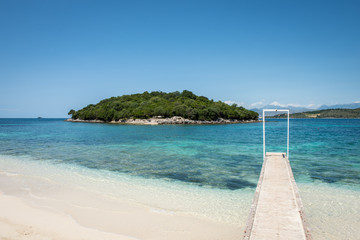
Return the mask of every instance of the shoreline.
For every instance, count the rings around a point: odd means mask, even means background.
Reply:
[[[242,227],[220,223],[181,214],[177,214],[159,209],[150,208],[125,200],[114,200],[85,191],[66,189],[59,194],[48,193],[45,195],[19,196],[11,194],[5,194],[0,191],[0,202],[2,209],[0,216],[0,239],[27,239],[31,240],[50,239],[68,240],[72,239],[107,240],[147,240],[154,239],[165,240],[169,239],[180,240],[184,239],[195,240],[201,239],[205,240],[210,239],[239,239],[242,235]]]
[[[110,172],[93,170],[69,165],[47,163],[15,158],[8,158],[0,155],[0,204],[4,210],[0,211],[0,238],[13,239],[59,239],[63,240],[78,239],[111,239],[127,240],[134,239],[149,240],[186,239],[193,240],[238,239],[242,237],[243,227],[242,218],[246,218],[248,206],[251,202],[252,190],[247,190],[245,194],[246,199],[238,198],[238,193],[230,191],[223,191],[219,192],[185,185],[181,186],[156,180],[142,180],[137,178],[116,176]],[[243,217],[239,215],[235,216],[236,221],[229,219],[217,219],[208,214],[229,216],[229,212],[239,212],[240,208],[244,210]],[[239,206],[234,207],[235,200]],[[221,209],[225,203],[226,207]],[[205,210],[204,214],[200,213]]]
[[[313,118],[309,117],[310,118],[291,118],[291,117],[288,119],[331,119],[335,120],[350,119],[360,119],[360,118],[333,118],[329,117],[323,118],[316,118],[318,117]],[[265,118],[274,119],[287,119],[286,117],[282,118],[275,118],[271,117],[267,117]]]
[[[129,177],[116,179],[111,172],[94,170],[73,165],[57,164],[14,157],[0,156],[0,203],[3,209],[0,213],[0,238],[37,240],[42,239],[54,239],[65,240],[86,238],[90,240],[103,239],[125,240],[134,239],[148,240],[187,239],[192,240],[241,239],[253,199],[254,189],[235,191],[214,190],[184,185],[179,187],[178,183],[171,183],[159,180],[149,180],[143,181],[138,178]],[[351,239],[359,234],[360,206],[357,201],[360,196],[360,190],[350,189],[318,182],[308,183],[300,182],[298,185],[313,237],[320,240],[335,239]],[[209,214],[225,214],[225,219],[212,218]],[[205,215],[196,214],[196,210],[207,211]],[[230,214],[236,214],[235,218],[227,219]]]
[[[139,125],[173,125],[177,124],[182,125],[207,125],[230,124],[238,124],[253,123],[262,122],[258,120],[242,120],[224,119],[220,118],[220,119],[214,121],[204,120],[205,121],[200,120],[196,120],[186,119],[182,117],[175,117],[169,118],[160,118],[138,119],[121,119],[117,121],[114,120],[109,122],[101,120],[90,120],[74,119],[70,118],[65,120],[67,122],[71,122],[94,123],[105,123],[116,124]]]

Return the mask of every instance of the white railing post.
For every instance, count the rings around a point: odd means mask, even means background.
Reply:
[[[287,124],[287,157],[289,160],[289,109],[287,112],[288,117],[287,115],[287,121],[288,119]]]
[[[263,121],[263,160],[265,161],[266,154],[265,143],[265,110],[263,110],[263,117],[262,115]]]

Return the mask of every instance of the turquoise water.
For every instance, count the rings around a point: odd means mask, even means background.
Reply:
[[[87,168],[104,170],[149,179],[159,179],[167,181],[199,186],[205,188],[234,190],[248,188],[255,188],[261,168],[262,160],[262,123],[223,125],[188,125],[144,126],[79,123],[64,122],[63,119],[0,119],[0,155],[16,157],[27,157],[39,162],[44,161],[53,164],[65,164],[82,166]],[[318,182],[344,187],[360,189],[360,119],[291,119],[290,124],[290,160],[296,180],[301,183]],[[273,120],[266,123],[267,136],[267,151],[286,151],[286,120]]]

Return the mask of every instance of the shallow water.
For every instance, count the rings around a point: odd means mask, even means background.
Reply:
[[[52,175],[79,185],[85,183],[84,188],[92,187],[107,194],[130,198],[163,209],[186,212],[226,222],[243,225],[249,210],[253,193],[256,186],[262,163],[262,123],[246,124],[187,126],[183,125],[161,126],[141,126],[77,123],[64,122],[63,119],[0,119],[0,151],[3,174],[11,174],[11,167],[4,170],[5,166],[16,166],[25,170],[28,164],[38,164],[43,168],[37,167],[30,169],[40,169],[44,172],[52,171]],[[302,196],[305,208],[315,239],[356,239],[360,234],[359,214],[360,182],[360,119],[295,119],[290,121],[290,162]],[[267,151],[286,151],[286,120],[273,120],[266,123]],[[146,190],[151,197],[143,197],[138,193]],[[336,232],[344,233],[336,236]]]
[[[235,225],[244,225],[246,220],[253,197],[253,192],[251,188],[235,190],[208,188],[184,184],[183,182],[173,183],[156,179],[147,179],[140,177],[128,176],[124,174],[116,174],[107,170],[96,170],[74,165],[41,163],[32,160],[28,158],[16,158],[0,155],[0,190],[7,194],[25,197],[33,196],[42,197],[47,197],[48,193],[64,188],[72,188],[89,191],[100,194],[104,197],[118,199],[128,199],[150,207],[156,211],[175,212],[173,213],[188,214],[217,221]]]
[[[179,181],[198,186],[235,190],[248,187],[255,188],[262,163],[262,123],[248,124],[193,126],[139,126],[100,124],[76,123],[63,122],[62,119],[0,119],[0,154],[12,156],[28,156],[36,160],[79,165],[94,169],[103,169],[135,176],[172,181]],[[357,188],[360,186],[360,120],[332,119],[297,119],[291,120],[290,135],[290,159],[295,177],[299,182],[311,182],[318,180],[328,183]],[[279,120],[267,122],[267,151],[286,151],[286,121]]]
[[[298,184],[299,189],[305,211],[305,215],[310,227],[312,236],[314,240],[344,239],[359,240],[360,238],[360,191],[346,189],[331,185],[318,182],[320,183],[306,184]]]

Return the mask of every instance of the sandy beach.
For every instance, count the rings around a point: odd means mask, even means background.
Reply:
[[[55,209],[51,209],[44,206],[33,206],[27,202],[20,198],[1,194],[0,197],[1,212],[0,225],[0,235],[1,239],[81,239],[135,239],[124,235],[110,233],[80,225],[78,222],[71,217]]]
[[[202,192],[200,188],[177,187],[155,181],[142,182],[135,179],[119,179],[115,181],[112,176],[108,177],[95,171],[58,165],[54,165],[29,161],[25,162],[16,158],[0,157],[0,239],[24,239],[31,240],[54,239],[58,240],[79,239],[203,239],[241,239],[252,200],[253,194],[252,190],[213,192],[207,190]],[[304,203],[305,211],[314,239],[326,240],[331,239],[358,239],[360,215],[359,195],[358,191],[330,187],[323,184],[299,184],[300,194]]]
[[[194,126],[181,127],[169,126],[149,127],[137,126],[117,126],[109,124],[73,124],[58,120],[4,120],[0,159],[0,239],[223,239],[241,239],[253,199],[258,174],[256,169],[261,159],[261,153],[253,155],[261,142],[253,137],[254,129],[260,128],[255,124],[242,125]],[[360,192],[358,186],[358,140],[352,137],[358,130],[357,121],[343,120],[294,120],[292,124],[298,135],[298,150],[294,149],[291,162],[297,183],[313,238],[318,240],[341,239],[359,239],[360,205]],[[342,137],[343,145],[339,146],[339,136],[328,130],[328,125],[340,125],[334,132],[342,131],[345,123],[349,128],[349,134]],[[309,141],[304,141],[313,125],[322,127],[322,134],[313,134]],[[345,148],[348,154],[338,157]],[[236,141],[232,140],[235,135],[241,136]],[[324,134],[329,139],[323,143]]]
[[[117,239],[121,240],[140,239],[235,239],[241,237],[241,230],[235,226],[228,226],[217,223],[185,216],[181,216],[174,214],[155,210],[134,204],[101,199],[99,196],[87,196],[83,193],[67,195],[65,200],[65,193],[55,199],[38,199],[38,201],[30,202],[18,197],[6,195],[2,193],[0,197],[1,212],[0,217],[0,233],[1,239],[97,239]]]
[[[0,204],[1,208],[0,215],[0,239],[111,239],[213,239],[237,239],[241,238],[244,226],[237,223],[233,224],[215,220],[205,216],[198,216],[190,212],[171,210],[169,199],[164,198],[164,208],[158,207],[153,204],[146,204],[133,194],[132,197],[120,197],[108,194],[104,194],[87,188],[70,178],[59,181],[59,175],[54,174],[55,169],[44,170],[36,164],[22,169],[17,167],[12,163],[6,166],[2,165],[0,173]],[[204,199],[199,199],[199,208],[205,205]],[[143,190],[143,196],[147,196],[152,190]],[[136,194],[142,195],[137,189]],[[76,185],[71,186],[71,182]]]

